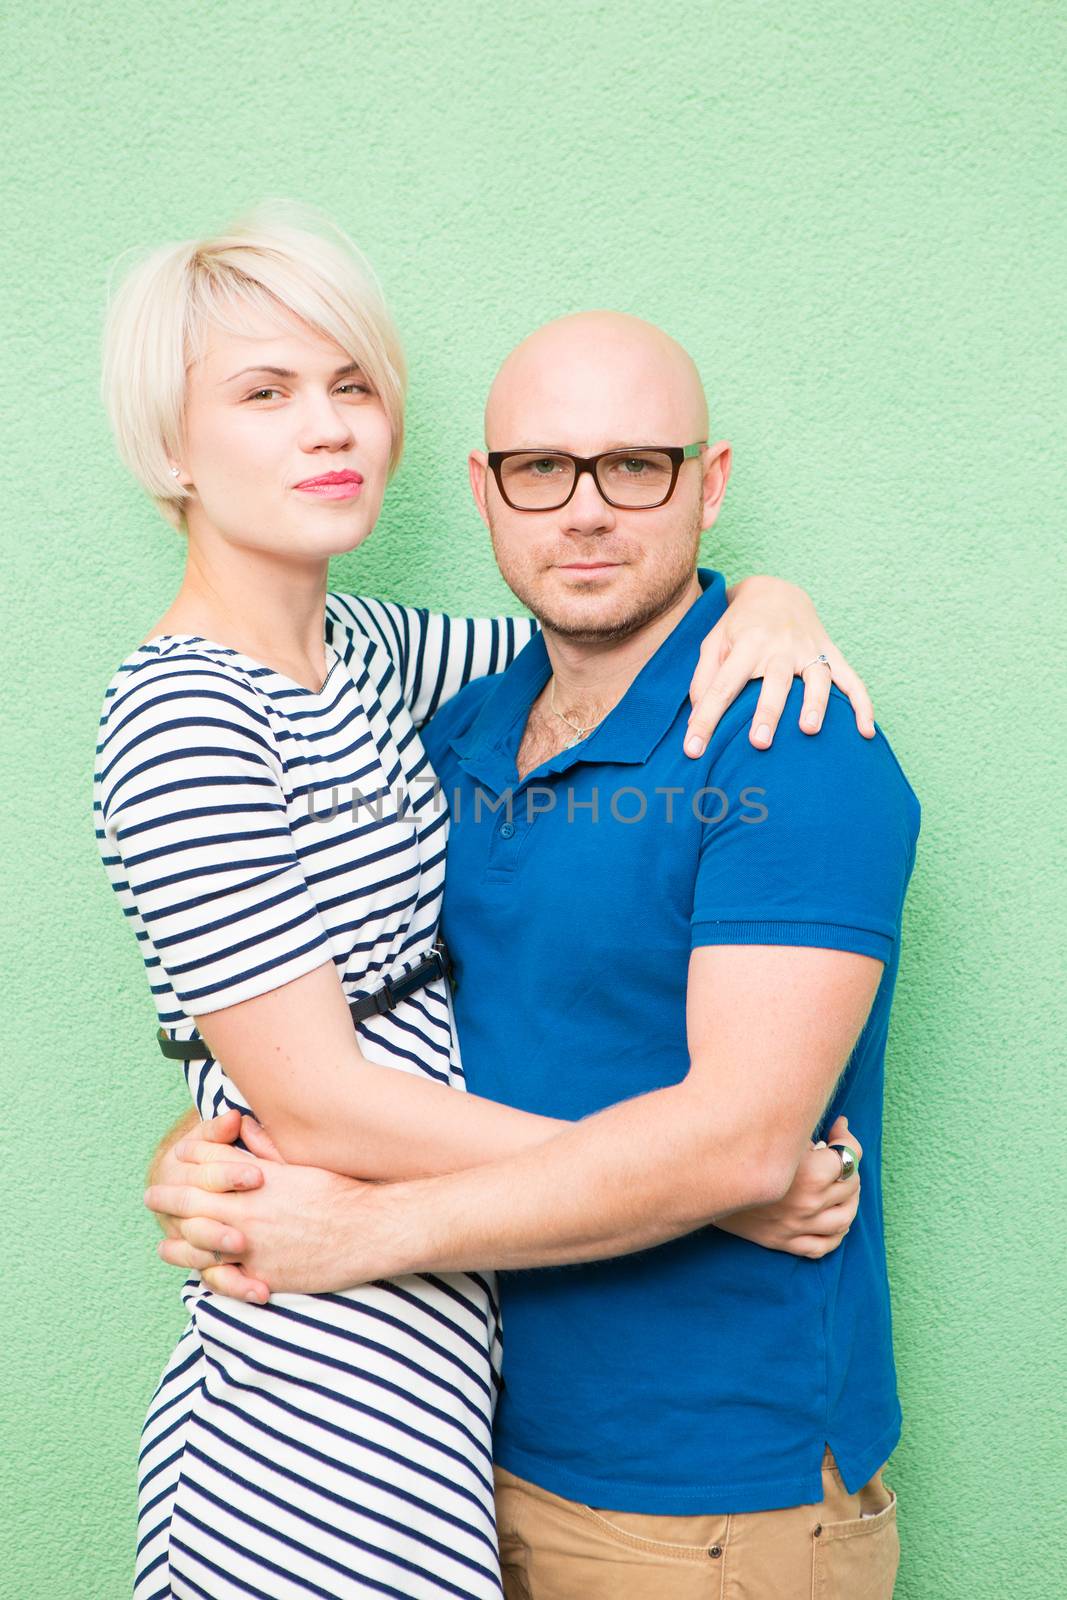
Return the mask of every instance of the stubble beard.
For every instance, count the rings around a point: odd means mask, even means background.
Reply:
[[[579,622],[554,612],[533,589],[533,585],[504,574],[510,588],[545,629],[558,637],[581,643],[613,643],[629,638],[673,608],[679,601],[692,580],[698,559],[701,519],[697,512],[689,529],[691,553],[686,563],[662,574],[653,570],[651,587],[622,614],[606,618],[601,622],[591,619]]]

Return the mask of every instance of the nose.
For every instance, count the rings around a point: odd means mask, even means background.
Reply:
[[[351,411],[343,407],[325,390],[309,389],[303,397],[300,422],[299,445],[306,453],[321,450],[332,452],[349,448],[354,441]]]
[[[560,513],[563,531],[576,535],[600,534],[612,531],[616,525],[616,515],[614,510],[602,496],[591,471],[586,471],[579,475],[572,497]]]

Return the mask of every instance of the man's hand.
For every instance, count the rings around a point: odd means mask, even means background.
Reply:
[[[812,1145],[802,1159],[789,1191],[779,1201],[734,1212],[716,1219],[715,1226],[766,1248],[817,1260],[838,1248],[855,1217],[861,1192],[858,1165],[863,1147],[843,1116],[837,1118],[824,1145]],[[841,1163],[839,1153],[826,1147],[833,1142],[846,1142],[857,1154],[857,1170],[849,1179],[840,1179]]]
[[[337,1279],[334,1247],[339,1226],[360,1233],[361,1282],[393,1274],[401,1259],[387,1201],[389,1185],[362,1182],[319,1169],[234,1151],[221,1161],[219,1143],[189,1138],[182,1144],[184,1156],[173,1168],[174,1184],[152,1184],[144,1195],[146,1206],[173,1219],[175,1234],[160,1244],[159,1255],[170,1264],[199,1272],[205,1285],[220,1294],[262,1304],[272,1292],[320,1292],[352,1286]],[[241,1132],[246,1144],[267,1150],[270,1142],[254,1122],[245,1117]]]
[[[217,1192],[256,1186],[261,1180],[255,1168],[245,1163],[243,1152],[230,1149],[242,1132],[242,1118],[239,1111],[231,1110],[210,1121],[182,1120],[160,1145],[149,1172],[148,1183],[173,1187],[189,1180],[186,1168],[189,1151],[202,1144],[212,1145],[211,1159],[214,1165],[209,1181],[205,1174],[200,1186],[214,1188]],[[269,1151],[249,1143],[249,1149],[272,1160],[281,1158],[263,1130],[250,1119],[244,1119],[269,1146]],[[161,1213],[160,1220],[166,1233],[173,1234],[169,1219]]]
[[[205,1123],[185,1117],[160,1145],[149,1172],[149,1194],[184,1194],[190,1201],[194,1192],[213,1194],[247,1191],[262,1185],[261,1161],[282,1160],[275,1146],[259,1124],[233,1109]],[[269,1296],[267,1285],[243,1272],[238,1258],[246,1243],[239,1230],[199,1217],[185,1217],[153,1206],[166,1238],[156,1249],[162,1259],[200,1272],[215,1290],[254,1303],[263,1303]],[[231,1149],[239,1135],[253,1156]],[[201,1248],[192,1248],[198,1239]]]

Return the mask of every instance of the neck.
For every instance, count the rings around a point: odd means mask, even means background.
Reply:
[[[546,648],[558,687],[559,703],[568,707],[618,701],[682,617],[703,592],[695,571],[683,593],[663,612],[623,638],[580,640],[555,634],[547,625],[543,631]]]
[[[237,547],[210,531],[190,528],[185,575],[179,593],[155,632],[189,632],[228,645],[256,659],[284,668],[294,678],[324,676],[323,636],[329,560],[320,557],[304,560],[260,550]]]

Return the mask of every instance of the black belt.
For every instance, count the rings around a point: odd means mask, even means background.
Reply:
[[[380,988],[362,999],[348,1003],[354,1025],[375,1014],[383,1015],[394,1009],[399,1002],[437,978],[452,979],[452,963],[443,941],[439,941],[432,953],[400,978],[386,981]]]
[[[452,963],[443,941],[438,941],[432,953],[399,978],[387,980],[373,993],[349,1004],[353,1024],[357,1025],[370,1016],[388,1014],[398,1003],[437,978],[452,979]],[[162,1053],[170,1059],[187,1060],[204,1060],[210,1058],[211,1052],[203,1040],[174,1040],[160,1027],[157,1031],[157,1040]]]

